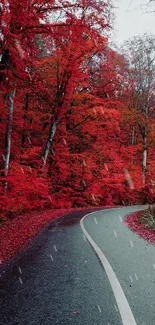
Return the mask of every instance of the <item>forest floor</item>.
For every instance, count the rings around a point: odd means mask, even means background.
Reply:
[[[27,246],[28,246],[31,241],[40,231],[46,225],[52,221],[57,219],[67,213],[77,210],[84,210],[86,211],[92,209],[92,211],[101,208],[108,208],[104,206],[105,207],[95,207],[62,209],[41,211],[33,212],[26,214],[21,215],[14,218],[10,220],[0,223],[0,265],[7,261],[11,259],[19,252]],[[129,228],[134,231],[140,236],[147,240],[153,244],[155,244],[155,220],[148,210],[134,213],[128,216],[125,221]]]
[[[132,215],[127,216],[125,220],[126,223],[130,229],[138,234],[138,235],[152,244],[155,245],[155,211],[149,208],[149,209],[143,211],[139,211],[131,214]]]

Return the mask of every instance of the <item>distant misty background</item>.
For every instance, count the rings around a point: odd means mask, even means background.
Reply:
[[[152,1],[146,0],[114,0],[115,10],[115,17],[116,15],[115,24],[115,30],[113,36],[113,40],[118,46],[120,45],[126,40],[134,36],[145,33],[150,33],[155,35],[155,0],[150,0]]]

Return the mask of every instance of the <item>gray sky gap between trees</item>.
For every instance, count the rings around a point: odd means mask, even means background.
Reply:
[[[115,17],[116,15],[114,30],[115,28],[113,40],[117,44],[115,45],[120,45],[126,40],[135,36],[139,34],[150,33],[154,35],[155,35],[155,0],[116,0],[114,1],[115,9]]]

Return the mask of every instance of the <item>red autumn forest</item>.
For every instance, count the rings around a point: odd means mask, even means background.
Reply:
[[[0,7],[1,20],[0,25],[0,127],[1,131],[0,144],[0,215],[9,217],[32,210],[52,208],[65,208],[95,206],[150,203],[154,201],[155,195],[155,78],[154,48],[155,40],[151,35],[139,36],[125,43],[123,48],[119,51],[113,48],[109,41],[109,35],[113,22],[113,14],[112,3],[87,0],[70,1],[40,0],[35,1],[2,0]]]

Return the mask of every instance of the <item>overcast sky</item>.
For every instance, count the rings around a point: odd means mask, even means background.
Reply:
[[[120,45],[123,41],[136,35],[141,34],[147,32],[149,32],[155,35],[155,0],[132,0],[114,0],[114,3],[117,8],[115,10],[116,17],[115,26],[115,35],[114,39],[117,44]],[[153,11],[154,9],[154,12],[150,12]]]

